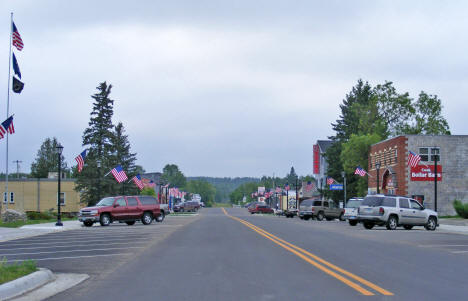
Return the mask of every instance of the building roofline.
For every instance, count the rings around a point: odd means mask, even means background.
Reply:
[[[400,135],[386,139],[371,145],[372,146],[374,146],[388,141],[396,139],[400,137],[407,137],[405,138],[412,137],[449,137],[458,138],[462,137],[464,138],[468,138],[468,135],[424,135],[412,134],[409,134],[405,135]]]

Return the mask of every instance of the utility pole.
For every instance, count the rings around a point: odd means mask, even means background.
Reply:
[[[22,161],[16,160],[12,162],[15,163],[16,163],[17,167],[17,177],[19,180],[19,164],[23,162]]]

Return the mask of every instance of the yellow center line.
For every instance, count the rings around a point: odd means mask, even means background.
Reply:
[[[222,208],[225,215],[235,220],[240,222],[246,226],[277,244],[316,267],[328,274],[334,277],[356,290],[365,295],[374,295],[373,293],[365,289],[359,285],[349,280],[316,262],[317,261],[363,284],[384,295],[394,295],[390,292],[356,275],[338,267],[323,259],[311,253],[280,238],[246,221],[228,214],[226,210]],[[316,261],[311,260],[308,256]]]

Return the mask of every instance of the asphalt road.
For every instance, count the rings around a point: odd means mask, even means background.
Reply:
[[[61,264],[48,260],[41,261],[54,271],[87,273],[93,275],[90,279],[67,291],[54,296],[50,300],[252,300],[467,300],[466,274],[468,263],[468,236],[437,231],[430,232],[418,227],[411,231],[403,230],[390,231],[377,227],[372,230],[366,230],[361,226],[351,227],[346,222],[332,221],[306,221],[273,216],[251,215],[244,209],[231,208],[224,213],[222,209],[203,209],[198,217],[188,218],[176,228],[166,233],[166,237],[158,236],[162,225],[131,227],[125,226],[97,227],[75,231],[73,237],[83,233],[101,235],[108,231],[126,242],[127,249],[101,251],[100,254],[117,254],[113,256],[67,260],[58,260]],[[64,233],[48,234],[47,239]],[[131,247],[142,247],[136,251]]]

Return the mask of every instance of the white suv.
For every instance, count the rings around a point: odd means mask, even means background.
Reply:
[[[402,226],[409,231],[414,226],[423,226],[428,230],[434,231],[438,225],[438,217],[437,212],[424,208],[418,201],[404,196],[382,195],[367,195],[358,210],[358,220],[363,223],[364,227],[367,229],[372,229],[376,225],[386,225],[387,229],[392,230],[396,229],[398,226]]]

